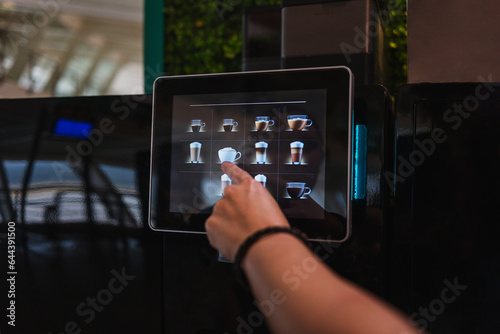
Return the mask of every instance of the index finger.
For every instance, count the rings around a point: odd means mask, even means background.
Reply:
[[[222,167],[223,172],[228,175],[228,176],[234,184],[238,184],[249,178],[253,179],[247,172],[239,168],[239,167],[232,163],[228,162],[224,162],[221,167]]]

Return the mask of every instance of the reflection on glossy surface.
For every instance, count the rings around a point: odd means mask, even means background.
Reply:
[[[161,306],[161,280],[162,236],[149,230],[146,221],[147,217],[151,104],[151,96],[106,96],[108,97],[0,100],[0,220],[2,225],[12,221],[16,223],[16,331],[26,333],[61,332],[70,327],[91,333],[158,333],[162,332]],[[78,129],[84,136],[76,136],[55,132],[56,121],[62,118],[91,124],[92,128]],[[122,287],[118,289],[117,277],[121,277]]]

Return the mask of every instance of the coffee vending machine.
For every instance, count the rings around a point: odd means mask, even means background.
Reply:
[[[381,85],[355,90],[352,72],[346,67],[319,68],[259,71],[240,73],[167,77],[157,79],[153,101],[152,170],[150,225],[164,237],[164,290],[166,328],[174,332],[193,333],[268,333],[264,315],[249,291],[240,285],[235,278],[232,264],[224,260],[209,244],[204,231],[204,222],[230,180],[220,170],[221,161],[232,161],[263,183],[276,200],[292,225],[298,227],[310,237],[315,253],[339,273],[378,295],[383,295],[383,224],[386,212],[388,189],[382,177],[390,157],[384,154],[384,145],[390,145],[390,96]]]

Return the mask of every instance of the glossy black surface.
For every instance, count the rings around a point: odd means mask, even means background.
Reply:
[[[4,333],[162,333],[162,236],[150,230],[147,224],[147,217],[151,108],[151,96],[103,96],[97,97],[0,100],[0,218],[3,234],[9,222],[15,222],[16,231],[15,278],[15,298],[8,298],[2,289],[2,309],[7,309],[6,303],[15,300],[16,310],[15,327],[8,325],[5,317],[0,321]],[[92,123],[94,127],[86,139],[54,135],[53,126],[56,120],[61,118]],[[6,254],[7,235],[1,235],[2,256]],[[2,265],[2,282],[6,280],[7,267]]]
[[[464,83],[460,84],[425,84],[404,86],[399,89],[396,101],[397,132],[395,158],[395,169],[388,181],[395,184],[395,216],[388,233],[390,253],[386,285],[389,299],[408,314],[413,323],[434,333],[496,333],[500,325],[498,315],[500,308],[500,290],[497,283],[500,272],[500,254],[498,243],[500,232],[497,215],[500,198],[500,96],[498,83]]]

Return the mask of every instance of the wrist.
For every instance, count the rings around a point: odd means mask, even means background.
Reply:
[[[244,270],[246,259],[250,257],[250,253],[257,253],[261,252],[263,248],[276,247],[276,245],[282,246],[283,241],[290,240],[296,243],[298,241],[310,249],[310,245],[307,239],[307,236],[299,230],[295,228],[283,227],[277,227],[275,226],[262,229],[252,234],[239,246],[234,259],[234,267],[237,278],[240,283],[245,286],[248,286],[248,284]],[[272,255],[274,252],[269,252],[265,255]]]

